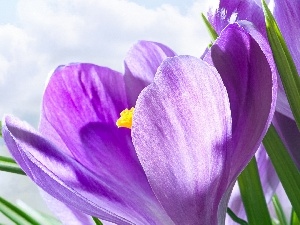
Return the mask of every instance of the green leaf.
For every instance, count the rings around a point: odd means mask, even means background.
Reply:
[[[284,213],[280,202],[276,194],[272,197],[272,199],[273,205],[275,209],[278,220],[280,225],[288,225],[288,223]]]
[[[238,184],[240,189],[241,195],[248,220],[249,224],[254,225],[262,225],[260,224],[268,225],[272,225],[270,216],[265,199],[259,176],[257,165],[255,157],[253,157],[247,166],[238,178]]]
[[[11,220],[16,224],[21,225],[40,225],[37,221],[28,215],[22,210],[16,206],[7,201],[1,197],[0,198],[0,212],[2,212],[5,216]]]
[[[26,174],[18,165],[13,159],[8,157],[2,156],[0,156],[0,171],[4,171],[18,174],[22,175],[26,175]]]
[[[217,33],[206,17],[202,12],[201,14],[202,18],[204,22],[204,23],[206,26],[212,39],[212,41],[214,41],[218,38],[218,34]]]
[[[96,225],[103,225],[103,223],[96,217],[92,217]]]
[[[244,225],[248,225],[248,223],[244,220],[240,218],[237,216],[236,215],[228,206],[227,209],[227,213],[231,218],[233,221],[239,224]]]
[[[296,214],[294,210],[292,208],[291,216],[290,225],[300,225],[300,221]]]
[[[57,219],[49,215],[42,213],[38,211],[37,211],[29,206],[23,202],[19,202],[17,203],[20,209],[22,210],[29,216],[35,220],[40,224],[45,225],[63,225]]]
[[[264,0],[262,0],[262,3],[264,11],[266,24],[266,28],[268,36],[268,38],[273,54],[280,77],[284,87],[285,92],[291,108],[293,114],[299,130],[300,130],[300,78],[298,73],[294,62],[286,44],[277,24],[272,14],[269,9]]]
[[[266,150],[273,165],[285,191],[299,219],[300,217],[300,203],[299,199],[300,193],[300,173],[289,154],[280,138],[274,126],[271,125],[268,130],[263,140],[263,143]]]

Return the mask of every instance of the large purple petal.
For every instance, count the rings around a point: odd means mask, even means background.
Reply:
[[[256,27],[261,32],[266,36],[265,24],[264,20],[264,16],[262,8],[253,0],[221,0],[217,9],[211,9],[208,13],[208,18],[210,22],[213,26],[219,35],[228,24],[236,22],[236,21],[245,20],[251,21]]]
[[[93,172],[101,176],[105,174],[110,174],[108,176],[124,177],[133,179],[141,186],[149,186],[146,179],[143,171],[138,161],[132,144],[129,130],[123,129],[118,129],[115,124],[120,112],[127,107],[125,90],[123,76],[119,73],[109,69],[90,64],[71,64],[71,65],[58,68],[51,77],[44,94],[43,103],[43,107],[40,126],[40,132],[58,147],[62,151],[68,154]]]
[[[232,24],[223,30],[221,34],[205,57],[204,60],[215,66],[222,78],[228,92],[232,117],[233,129],[232,127],[234,151],[232,155],[232,164],[230,169],[231,181],[234,181],[238,175],[251,159],[258,148],[267,129],[272,119],[275,107],[277,88],[277,75],[271,52],[268,44],[264,38],[251,24],[239,22],[243,25],[236,24]]]
[[[98,122],[113,125],[119,116],[120,112],[127,107],[127,102],[123,78],[122,74],[104,67],[100,67],[92,64],[71,64],[71,65],[59,67],[53,74],[50,79],[44,94],[42,106],[41,122],[39,128],[40,132],[47,137],[58,146],[61,151],[73,156],[84,165],[96,172],[97,166],[92,164],[87,165],[92,155],[84,150],[81,142],[80,131],[85,125],[91,122]]]
[[[119,112],[126,108],[126,100],[123,76],[119,73],[109,69],[89,64],[72,64],[68,66],[62,67],[55,71],[50,80],[44,95],[42,117],[40,125],[41,133],[56,145],[61,151],[65,152],[69,151],[71,156],[87,168],[102,178],[108,183],[114,183],[118,182],[123,184],[124,188],[133,189],[137,192],[142,193],[153,201],[158,203],[151,190],[143,170],[138,160],[132,144],[130,130],[122,128],[118,129],[115,123],[119,116]]]
[[[97,174],[90,171],[73,158],[62,152],[54,145],[35,131],[28,125],[17,120],[11,117],[6,117],[4,121],[3,134],[6,143],[11,153],[21,167],[34,182],[51,195],[64,203],[89,215],[97,216],[102,219],[120,224],[128,224],[132,223],[143,224],[160,224],[163,220],[167,224],[171,224],[167,216],[153,195],[149,187],[145,188],[144,182],[140,182],[144,177],[140,177],[139,171],[131,175],[132,165],[129,163],[123,165],[119,172],[119,177],[109,171],[116,171],[115,162],[117,169],[120,165],[117,157],[123,157],[115,153],[116,159],[109,165],[113,169],[108,169],[99,164]],[[92,134],[87,133],[92,146],[94,140]]]
[[[180,56],[165,60],[158,70],[153,83],[143,90],[138,98],[133,119],[132,134],[133,142],[139,158],[154,192],[164,208],[176,224],[217,224],[217,213],[219,202],[227,187],[229,153],[231,133],[231,118],[227,93],[222,81],[216,70],[201,60],[190,56]]]
[[[159,43],[146,41],[138,41],[129,51],[125,59],[125,73],[124,77],[128,99],[129,108],[135,106],[136,100],[142,89],[148,85],[152,82],[157,69],[162,62],[165,58],[177,55],[171,49],[164,45]]]

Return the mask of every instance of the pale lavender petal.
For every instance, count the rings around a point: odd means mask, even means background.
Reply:
[[[221,0],[217,9],[210,9],[208,13],[208,18],[210,22],[216,30],[219,35],[223,29],[229,24],[242,20],[247,20],[252,22],[256,27],[262,33],[266,36],[265,23],[263,11],[261,7],[253,0]]]
[[[73,208],[54,198],[46,192],[42,191],[41,189],[40,192],[47,205],[55,216],[61,221],[63,225],[95,225],[95,223],[92,218],[92,216],[85,214],[77,209]],[[101,220],[102,224],[107,225],[112,225],[116,223],[114,223],[109,222],[102,220]]]
[[[300,13],[299,15],[300,7],[300,1],[298,0],[274,0],[275,5],[273,13],[276,20],[278,24],[284,38],[288,46],[290,52],[296,65],[298,72],[299,74],[300,72],[300,42],[298,36],[299,38],[300,30]]]
[[[124,77],[129,107],[135,106],[136,99],[144,87],[148,85],[152,82],[157,69],[162,62],[165,58],[175,56],[175,52],[166,46],[162,44],[154,42],[146,41],[138,41],[129,51],[125,59],[125,73]]]
[[[267,154],[263,145],[261,145],[256,153],[257,164],[260,178],[265,198],[267,203],[269,203],[270,202],[273,195],[276,191],[279,184],[279,179],[269,158]],[[245,220],[247,220],[240,193],[238,185],[236,183],[232,192],[228,205],[235,213],[237,216]],[[226,219],[226,224],[231,224],[233,225],[237,223],[233,222],[229,216],[228,215]]]
[[[139,158],[154,192],[164,208],[176,224],[217,224],[218,219],[217,214],[219,203],[226,188],[229,169],[227,164],[230,157],[231,118],[227,93],[222,81],[216,70],[201,60],[190,56],[180,56],[165,60],[158,70],[153,83],[143,90],[138,98],[133,119],[132,134],[133,142]]]
[[[104,168],[101,164],[97,165],[100,172],[96,174],[90,171],[77,161],[63,152],[59,151],[58,147],[54,145],[35,131],[28,125],[12,117],[7,116],[4,121],[3,130],[3,135],[6,143],[11,153],[21,167],[33,181],[49,194],[66,204],[87,214],[92,215],[105,220],[119,224],[128,224],[132,223],[143,224],[160,224],[162,220],[168,224],[172,224],[157,201],[149,187],[145,188],[144,182],[140,182],[145,177],[140,177],[139,171],[131,175],[132,165],[124,165],[120,169],[125,171],[118,171],[125,177],[117,176],[109,171],[115,171],[114,162],[119,166],[118,157],[123,157],[117,154],[115,159],[109,166],[114,169]],[[87,132],[87,135],[92,138],[94,137]],[[91,139],[92,146],[94,140]],[[104,150],[109,151],[109,148]]]
[[[283,85],[280,79],[278,79],[278,91],[276,107],[276,112],[278,112],[294,120],[294,117],[292,112],[284,90]]]
[[[267,203],[269,203],[279,184],[279,179],[276,173],[272,163],[263,145],[261,145],[257,153],[256,152],[257,165],[259,170],[259,174],[264,193]]]
[[[294,38],[299,36],[300,30],[300,13],[299,15],[300,7],[300,1],[296,0],[274,0],[275,5],[273,11],[274,16],[276,20],[290,52],[295,63],[298,73],[300,73],[300,43],[299,38]],[[277,111],[293,119],[293,116],[287,99],[281,81],[279,84],[278,96],[278,100],[276,108]]]
[[[237,176],[247,164],[253,156],[258,148],[271,122],[275,108],[277,88],[277,75],[271,52],[268,44],[265,39],[251,24],[244,22],[239,22],[243,25],[237,24],[231,24],[224,29],[221,35],[216,41],[206,56],[205,60],[216,67],[222,78],[228,92],[232,117],[233,129],[232,127],[234,147],[233,147],[231,171],[231,181],[235,180]]]
[[[298,168],[300,171],[300,133],[297,127],[295,120],[289,118],[284,115],[277,112],[276,112],[273,119],[273,123],[277,131],[281,138],[281,139],[285,145],[293,159],[295,164]]]
[[[63,225],[95,225],[94,221],[93,221],[91,216],[85,214],[78,210],[71,207],[56,199],[47,193],[42,190],[40,192],[47,205],[53,214],[61,221]]]

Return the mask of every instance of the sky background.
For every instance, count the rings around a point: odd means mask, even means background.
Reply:
[[[200,57],[210,40],[200,16],[201,12],[206,12],[213,1],[209,0],[188,0],[184,1],[178,0],[153,0],[149,1],[143,0],[126,1],[118,0],[33,0],[0,0],[0,116],[7,114],[13,114],[37,128],[39,117],[39,111],[46,80],[50,72],[60,65],[72,62],[88,62],[112,68],[121,72],[123,71],[123,60],[129,48],[138,40],[149,40],[159,42],[169,46],[178,54],[187,54]],[[45,207],[37,193],[37,189],[26,177],[0,172],[0,195],[14,202],[21,200],[35,208],[45,211]],[[0,140],[0,155],[8,155],[2,142]],[[6,222],[1,216],[0,222]]]

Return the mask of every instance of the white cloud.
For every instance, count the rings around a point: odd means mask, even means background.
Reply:
[[[110,67],[123,72],[123,59],[127,51],[133,43],[140,39],[151,40],[163,43],[171,47],[179,54],[188,54],[200,56],[210,40],[201,20],[200,13],[206,7],[208,1],[196,2],[190,6],[185,15],[181,14],[176,7],[166,4],[154,9],[148,9],[133,2],[121,0],[70,0],[58,1],[20,0],[18,4],[18,26],[6,25],[0,27],[0,92],[1,100],[0,115],[7,113],[12,113],[23,118],[36,125],[39,117],[39,109],[45,80],[49,71],[53,70],[56,66],[72,62],[89,62]]]

